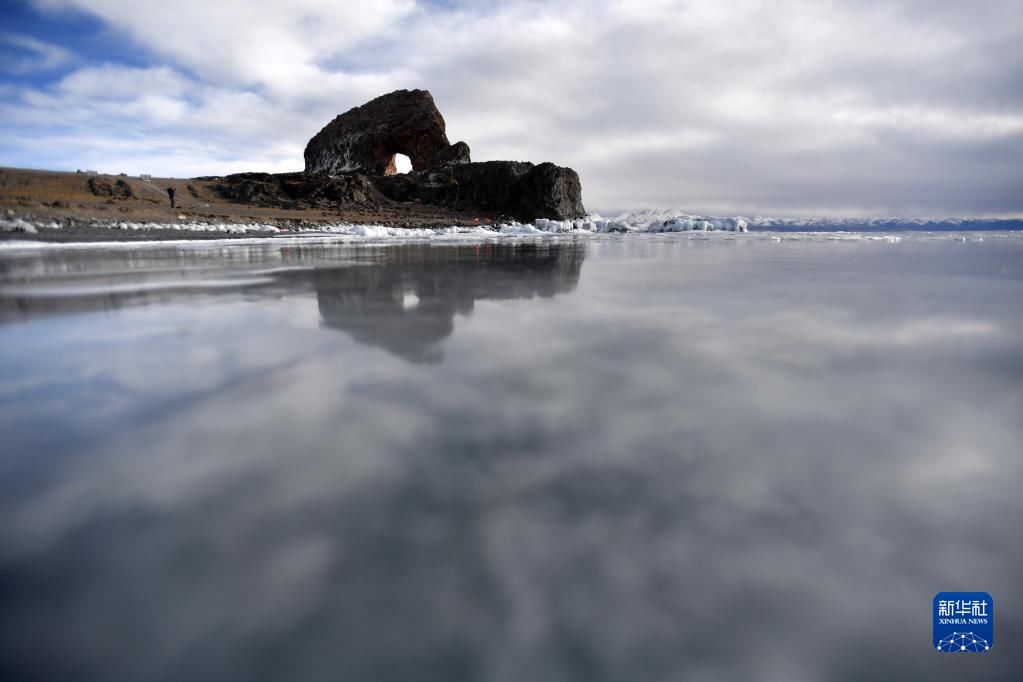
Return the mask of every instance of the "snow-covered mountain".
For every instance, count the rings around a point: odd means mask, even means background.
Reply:
[[[647,209],[622,213],[614,218],[615,222],[631,225],[640,230],[657,223],[664,223],[683,218],[715,224],[725,221],[740,221],[747,224],[750,230],[807,231],[888,231],[911,230],[940,231],[989,230],[1023,230],[1023,219],[957,218],[914,218],[892,217],[853,218],[816,217],[800,218],[763,216],[726,218],[694,215],[678,209]]]
[[[1017,219],[953,218],[913,218],[891,217],[863,218],[828,218],[824,217],[804,218],[778,218],[757,216],[748,220],[752,229],[790,230],[797,231],[834,231],[838,230],[861,231],[871,230],[882,231],[913,230],[936,231],[991,230],[1023,230],[1023,220]]]

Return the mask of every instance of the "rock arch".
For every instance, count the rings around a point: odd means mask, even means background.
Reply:
[[[400,90],[382,96],[338,116],[309,141],[305,150],[305,173],[311,174],[335,175],[357,171],[369,175],[386,175],[394,173],[393,156],[398,153],[409,156],[414,172],[421,172],[429,168],[435,156],[450,146],[446,135],[444,119],[435,105],[431,94],[424,90]]]
[[[305,171],[300,196],[315,196],[336,193],[335,185],[347,187],[344,201],[370,201],[363,189],[371,188],[385,201],[412,202],[482,214],[496,220],[511,217],[528,222],[538,218],[565,220],[584,217],[579,176],[574,170],[547,162],[536,165],[528,162],[508,161],[471,162],[469,145],[463,142],[449,144],[444,121],[429,92],[424,90],[400,90],[382,96],[338,116],[311,139],[305,148]],[[394,154],[404,154],[410,158],[412,173],[395,176]],[[358,193],[352,184],[359,184]]]

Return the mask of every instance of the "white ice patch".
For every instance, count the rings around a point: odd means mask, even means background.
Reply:
[[[276,233],[281,231],[278,227],[266,224],[229,223],[210,223],[206,222],[186,223],[150,223],[128,222],[121,221],[106,226],[111,228],[130,231],[169,230],[187,232],[212,232],[234,234],[263,233]]]
[[[707,217],[681,215],[659,220],[652,221],[646,224],[645,232],[688,232],[692,231],[705,232],[721,231],[736,232],[748,232],[748,224],[740,218],[722,217]]]
[[[36,227],[32,224],[20,218],[16,218],[12,220],[0,219],[0,231],[13,232],[38,233]]]
[[[746,222],[738,218],[699,217],[679,215],[660,221],[633,220],[626,216],[613,219],[606,219],[595,213],[576,220],[562,220],[538,219],[532,223],[513,222],[494,226],[455,226],[440,228],[410,228],[355,224],[339,224],[284,228],[266,224],[200,222],[150,223],[124,221],[94,226],[124,231],[146,231],[159,230],[189,232],[211,232],[228,234],[305,235],[330,235],[355,239],[378,240],[394,239],[409,240],[433,239],[484,238],[586,234],[701,231],[723,231],[747,232]],[[22,219],[0,221],[0,228],[11,231],[37,232],[36,226]],[[40,227],[55,229],[61,227],[54,222]]]
[[[634,230],[652,232],[687,232],[691,231],[708,232],[715,231],[748,232],[748,221],[739,217],[726,217],[694,215],[673,209],[665,210],[650,210],[636,211],[624,213],[616,217],[615,221],[632,226]]]
[[[385,243],[396,242],[468,242],[573,238],[600,238],[614,233],[664,238],[666,233],[680,233],[694,239],[736,239],[771,242],[806,241],[873,241],[896,244],[905,239],[979,241],[984,239],[975,233],[953,232],[909,232],[891,234],[856,231],[756,231],[749,233],[748,223],[744,218],[688,215],[674,211],[644,211],[624,214],[610,220],[594,213],[575,220],[538,219],[532,223],[513,222],[487,226],[454,226],[434,228],[410,228],[344,223],[279,227],[268,224],[200,222],[146,223],[125,221],[103,224],[91,224],[91,228],[108,228],[112,232],[110,241],[57,243],[22,240],[0,240],[0,250],[8,251],[38,248],[144,248],[154,245],[192,246],[196,247],[263,242]],[[182,240],[120,241],[116,232],[121,231],[156,231],[221,233],[236,236],[231,239],[187,240],[182,234]],[[57,223],[30,222],[19,218],[0,219],[0,230],[36,233],[40,230],[61,228]],[[988,238],[1023,239],[1023,231],[997,232],[984,232]]]

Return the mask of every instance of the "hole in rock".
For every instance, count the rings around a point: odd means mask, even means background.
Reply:
[[[395,170],[395,174],[405,174],[411,172],[412,168],[412,163],[409,157],[406,155],[398,153],[393,156],[393,163]]]

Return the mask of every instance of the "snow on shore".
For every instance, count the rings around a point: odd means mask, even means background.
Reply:
[[[213,232],[232,235],[313,237],[322,236],[356,240],[397,239],[472,239],[561,234],[606,234],[611,233],[716,231],[747,232],[746,222],[737,218],[703,218],[691,216],[674,216],[666,220],[644,221],[632,221],[620,218],[610,219],[594,214],[578,220],[547,220],[542,218],[532,223],[513,222],[495,226],[403,227],[345,224],[283,227],[258,223],[214,223],[208,222],[152,223],[126,222],[89,224],[90,229],[109,229],[112,240],[118,241],[117,232],[132,231]],[[10,220],[0,219],[0,231],[37,233],[39,229],[59,229],[60,225],[53,223],[36,225],[20,218]]]
[[[631,212],[607,219],[595,213],[580,219],[563,221],[539,219],[531,223],[514,222],[488,226],[456,226],[432,228],[411,228],[354,224],[300,225],[282,226],[258,223],[183,222],[159,223],[125,222],[77,224],[69,228],[69,236],[73,238],[78,227],[89,228],[90,241],[33,241],[22,239],[0,241],[0,251],[41,247],[122,247],[150,245],[231,244],[286,240],[363,243],[444,241],[469,242],[487,240],[598,236],[612,234],[655,235],[665,233],[688,233],[697,238],[714,239],[709,233],[719,233],[722,238],[749,232],[749,223],[744,218],[689,215],[671,210]],[[886,234],[868,226],[858,230],[832,228],[819,230],[763,229],[742,236],[744,240],[767,241],[817,240],[836,241],[882,241],[898,244],[905,236]],[[0,232],[44,233],[64,228],[56,222],[35,223],[9,216],[0,220]],[[933,232],[920,232],[917,237],[927,239],[954,239],[960,241],[982,241],[983,237],[969,231],[955,232],[946,229]],[[117,233],[160,231],[160,240],[122,240]],[[197,232],[223,234],[225,239],[208,238],[197,240],[186,235]],[[95,241],[95,230],[110,230],[110,241]],[[181,240],[166,239],[168,231],[182,232]],[[1010,230],[1004,235],[1008,238],[1023,237],[1023,231]],[[988,230],[986,236],[998,236]]]
[[[36,226],[29,222],[19,218],[9,220],[7,219],[0,219],[0,232],[14,232],[37,233],[37,229]]]

